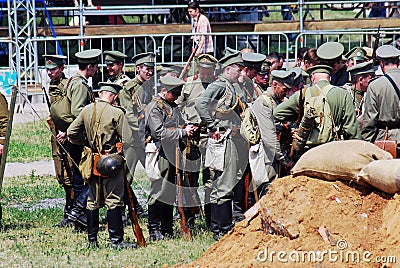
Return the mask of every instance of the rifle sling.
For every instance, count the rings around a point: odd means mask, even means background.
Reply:
[[[400,92],[399,88],[392,78],[387,74],[383,75],[387,78],[393,87],[400,101]]]

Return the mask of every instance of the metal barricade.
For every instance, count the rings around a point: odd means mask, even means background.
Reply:
[[[285,33],[279,32],[224,32],[222,33],[214,33],[200,34],[207,36],[211,36],[213,40],[213,44],[214,50],[213,55],[218,59],[223,56],[225,48],[229,47],[233,49],[240,50],[244,48],[250,48],[256,52],[264,54],[268,54],[272,51],[282,53],[289,59],[289,39]],[[184,63],[191,53],[191,49],[193,45],[192,37],[200,35],[195,33],[173,33],[165,35],[162,41],[161,50],[162,62]]]
[[[145,35],[103,35],[99,36],[85,36],[84,38],[77,36],[66,36],[54,38],[31,38],[24,46],[23,52],[28,54],[27,47],[32,43],[36,43],[38,49],[35,64],[29,65],[25,58],[23,65],[22,90],[30,97],[38,95],[44,96],[41,89],[42,85],[46,87],[49,81],[44,66],[40,66],[39,62],[44,61],[41,55],[48,54],[61,54],[67,56],[65,73],[67,77],[73,76],[78,70],[76,57],[74,56],[76,52],[95,48],[103,51],[110,50],[118,50],[129,56],[125,65],[125,71],[134,72],[133,64],[130,62],[131,57],[139,53],[152,52],[156,53],[156,41],[153,36]],[[99,65],[99,75],[92,79],[92,82],[105,81],[106,75],[103,70],[106,66],[103,61],[103,57],[101,57]],[[59,51],[60,46],[63,51]]]

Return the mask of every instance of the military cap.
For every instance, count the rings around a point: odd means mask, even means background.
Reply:
[[[225,52],[225,56],[227,56],[231,54],[234,54],[240,51],[233,49],[229,47],[226,47]]]
[[[104,52],[103,52],[105,64],[109,64],[123,62],[126,57],[127,59],[127,55],[119,51],[106,51]]]
[[[291,89],[294,83],[294,79],[296,75],[296,73],[291,70],[287,71],[283,70],[273,70],[271,73],[273,82],[274,80],[279,82],[283,84],[287,87]]]
[[[163,63],[161,64],[162,68],[161,72],[163,72],[165,70],[168,72],[172,72],[177,74],[180,75],[184,67],[180,65],[167,63]]]
[[[323,44],[317,49],[317,56],[323,60],[328,60],[328,61],[336,59],[342,56],[342,55],[344,51],[344,47],[341,43],[335,42],[327,42]]]
[[[373,54],[373,49],[369,47],[362,47],[362,49],[366,52],[365,55],[367,58],[371,59]]]
[[[244,63],[242,59],[241,53],[238,50],[238,52],[231,54],[227,55],[220,59],[218,63],[221,64],[222,68],[224,68],[230,65],[236,64],[239,65],[244,66]]]
[[[67,57],[62,55],[42,55],[45,59],[45,67],[48,69],[53,69],[64,64],[65,64],[65,59],[66,61]]]
[[[347,70],[350,74],[352,76],[358,75],[371,73],[375,74],[374,65],[372,59],[371,61],[365,62],[360,63],[353,66],[347,69]]]
[[[119,92],[122,88],[122,86],[121,85],[109,82],[99,82],[98,84],[100,88],[99,92],[103,91],[107,91],[111,92],[115,94],[119,94]]]
[[[332,70],[332,67],[327,65],[316,65],[307,69],[308,74],[311,75],[315,73],[323,73],[330,74]]]
[[[400,55],[400,50],[391,45],[381,45],[376,51],[376,55],[379,59],[392,58],[398,58]]]
[[[346,55],[345,53],[345,59],[348,60],[355,59],[357,61],[363,61],[367,59],[366,55],[366,51],[363,48],[359,47],[354,47],[354,48],[350,50]]]
[[[198,65],[202,67],[207,68],[215,67],[215,66],[218,61],[216,58],[211,55],[207,54],[202,54],[200,55],[199,55],[197,59],[198,59]]]
[[[75,53],[75,55],[78,59],[78,63],[91,64],[95,64],[99,62],[99,57],[101,53],[101,50],[97,49],[89,49],[91,50],[87,50]]]
[[[256,69],[258,72],[262,70],[261,69],[263,63],[266,58],[266,56],[262,54],[258,53],[242,53],[242,58],[245,66],[247,67]]]
[[[264,75],[269,73],[270,71],[270,67],[271,65],[270,61],[266,60],[262,63],[260,71],[257,73],[260,75]]]
[[[162,87],[166,89],[168,92],[171,91],[175,94],[173,95],[180,95],[181,93],[182,88],[185,82],[182,80],[178,78],[171,76],[164,76],[166,77],[161,77],[160,80]]]
[[[304,80],[303,69],[300,67],[296,67],[288,71],[291,71],[295,73],[294,81],[293,83],[294,85],[298,85],[300,82],[304,82]],[[308,77],[308,74],[307,75]]]
[[[153,67],[154,65],[155,54],[151,52],[147,52],[149,53],[141,53],[136,55],[131,59],[133,63],[137,64],[135,65],[145,64],[146,66]]]

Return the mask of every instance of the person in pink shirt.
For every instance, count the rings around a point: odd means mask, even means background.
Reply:
[[[207,17],[203,14],[198,2],[195,1],[188,4],[188,12],[190,16],[193,20],[192,33],[211,33],[210,23]],[[202,54],[211,54],[214,52],[212,36],[208,35],[197,35],[193,36],[194,45],[200,40],[198,49],[195,54],[196,57]]]

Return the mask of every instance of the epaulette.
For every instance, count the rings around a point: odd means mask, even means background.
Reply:
[[[128,90],[129,90],[137,86],[138,85],[136,81],[133,79],[132,79],[126,83],[125,86]]]
[[[117,105],[114,106],[114,107],[119,109],[125,114],[126,113],[126,109],[121,106]]]

